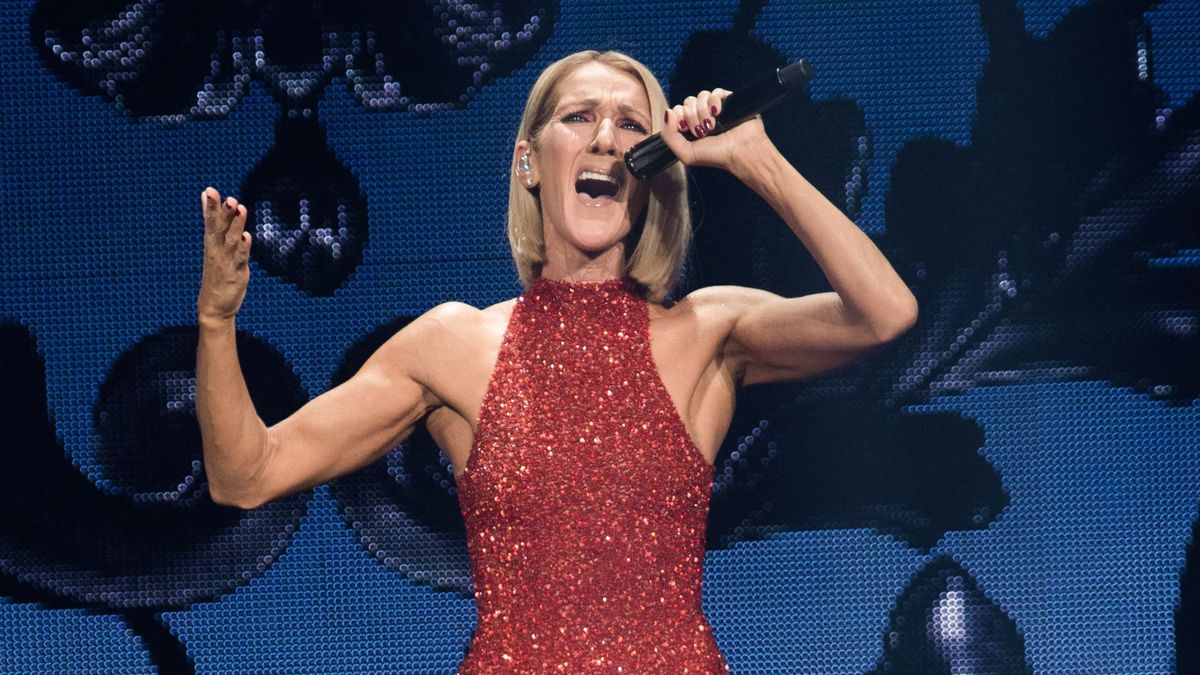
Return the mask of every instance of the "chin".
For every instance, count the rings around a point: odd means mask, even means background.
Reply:
[[[619,245],[626,243],[632,229],[633,215],[627,193],[596,198],[579,192],[563,194],[563,199],[559,202],[560,210],[550,219],[557,222],[555,237],[567,245],[592,257],[601,255]]]
[[[573,243],[577,249],[591,257],[597,257],[613,249],[613,247],[624,242],[624,238],[619,236],[614,237],[596,238],[582,238],[576,239]]]
[[[606,219],[598,222],[592,219],[580,218],[572,225],[568,225],[567,230],[573,244],[583,251],[595,254],[601,253],[624,241],[630,232],[630,226],[627,220],[622,219],[616,223]]]

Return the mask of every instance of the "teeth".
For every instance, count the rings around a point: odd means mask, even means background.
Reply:
[[[578,180],[602,180],[616,185],[617,181],[613,177],[608,174],[585,170],[579,175]]]

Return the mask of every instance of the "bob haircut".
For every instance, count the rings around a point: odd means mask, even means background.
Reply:
[[[687,200],[685,168],[677,162],[651,179],[649,199],[644,212],[635,217],[631,235],[634,245],[627,246],[624,274],[633,279],[648,299],[660,302],[677,282],[691,239],[690,216]],[[644,85],[650,105],[651,133],[660,131],[667,104],[661,85],[648,68],[622,52],[589,50],[574,53],[551,64],[541,73],[530,91],[517,135],[517,142],[526,139],[536,151],[539,135],[548,124],[558,102],[557,85],[579,67],[596,62],[632,76]],[[521,282],[527,288],[539,277],[546,260],[544,234],[539,197],[520,183],[514,159],[511,167],[507,231],[513,256]]]

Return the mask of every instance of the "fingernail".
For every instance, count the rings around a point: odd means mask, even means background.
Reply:
[[[679,125],[679,131],[684,132],[688,131],[688,127],[686,121],[684,120],[680,120]]]
[[[704,128],[698,124],[695,128],[694,133],[697,137],[703,137],[705,134]]]
[[[666,123],[669,119],[669,111],[664,110],[664,123]]]
[[[710,131],[714,128],[715,124],[713,119],[709,118],[704,121],[704,126],[706,130]]]
[[[718,114],[718,108],[715,106],[711,106],[711,111],[712,115],[717,116]]]

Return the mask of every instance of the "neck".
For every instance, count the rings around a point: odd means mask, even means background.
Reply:
[[[565,281],[596,282],[623,278],[625,274],[625,241],[619,241],[597,253],[585,251],[568,244],[555,235],[551,228],[547,228],[545,245],[546,249],[546,261],[542,268],[540,276],[549,279]]]
[[[598,282],[622,278],[624,274],[624,255],[620,247],[614,247],[595,257],[589,257],[585,255],[573,256],[558,256],[550,255],[539,276],[554,280],[586,282]],[[575,260],[566,260],[567,257],[575,257]]]

